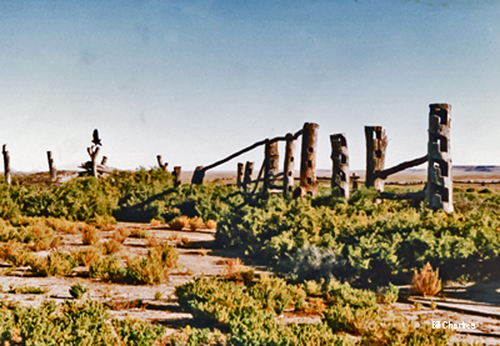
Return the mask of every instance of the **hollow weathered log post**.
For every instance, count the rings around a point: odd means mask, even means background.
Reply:
[[[254,162],[247,161],[245,165],[244,172],[243,185],[243,189],[246,193],[248,186],[248,184],[251,182],[253,173]]]
[[[294,180],[295,161],[296,139],[293,134],[289,133],[286,136],[285,154],[284,165],[283,190],[283,195],[286,197],[293,192]]]
[[[10,185],[11,184],[11,180],[10,161],[10,157],[9,153],[6,149],[6,144],[4,144],[2,150],[4,162],[4,174],[6,183]]]
[[[278,173],[279,169],[279,159],[278,142],[274,141],[266,140],[265,147],[265,152],[264,175],[264,191],[266,191],[270,188],[273,177]]]
[[[331,183],[332,192],[338,189],[341,197],[348,199],[350,191],[349,170],[349,159],[347,142],[346,137],[344,133],[336,134],[330,136],[332,151],[331,158],[333,162],[332,174]]]
[[[317,193],[318,185],[315,168],[316,168],[316,158],[318,134],[319,125],[314,123],[305,123],[303,128],[302,139],[300,174],[300,193],[293,192],[295,197],[305,194],[314,195]]]
[[[161,155],[157,155],[157,161],[160,168],[166,171],[167,170],[168,162],[167,163],[163,163],[162,157]]]
[[[384,183],[382,179],[377,179],[376,174],[377,171],[383,171],[385,164],[385,155],[388,142],[387,136],[385,130],[380,126],[365,126],[366,147],[367,159],[365,187],[373,187],[378,191],[384,191]]]
[[[47,151],[47,155],[49,170],[50,177],[51,181],[55,181],[57,173],[56,168],[54,164],[54,162],[51,151]]]
[[[430,104],[429,123],[428,160],[428,177],[426,195],[430,208],[435,209],[442,209],[448,213],[453,213],[453,201],[452,192],[453,188],[452,173],[452,160],[450,146],[451,105],[445,104]]]
[[[173,174],[172,172],[174,179],[174,187],[176,187],[180,186],[181,183],[180,182],[181,166],[175,166],[173,169]]]

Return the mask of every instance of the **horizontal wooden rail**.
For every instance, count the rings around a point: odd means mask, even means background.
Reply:
[[[378,179],[385,179],[390,175],[394,174],[409,168],[423,164],[428,161],[428,157],[426,154],[425,156],[409,161],[404,162],[393,167],[380,171],[376,171],[374,176]]]

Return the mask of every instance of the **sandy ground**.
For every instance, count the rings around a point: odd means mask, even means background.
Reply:
[[[179,248],[181,267],[170,275],[168,282],[156,285],[143,285],[139,286],[104,283],[98,280],[77,276],[86,268],[79,268],[73,277],[54,277],[40,278],[27,276],[25,270],[11,271],[7,264],[1,263],[3,274],[0,278],[0,300],[17,301],[23,304],[37,306],[47,299],[61,302],[67,299],[73,299],[69,293],[69,288],[76,283],[89,289],[85,296],[104,303],[110,306],[110,313],[117,318],[131,317],[160,323],[168,328],[168,334],[191,323],[192,316],[181,311],[175,299],[175,287],[183,284],[200,275],[208,276],[221,274],[224,270],[224,260],[233,257],[231,253],[218,250],[215,255],[210,248],[214,237],[214,231],[209,230],[191,231],[173,231],[164,226],[153,227],[139,224],[119,223],[119,227],[142,228],[162,241],[170,239],[174,243],[183,237],[190,240],[188,246]],[[451,321],[455,323],[474,323],[476,328],[472,330],[460,329],[453,340],[479,341],[486,345],[496,345],[500,343],[500,281],[492,283],[455,287],[448,290],[450,295],[459,295],[462,299],[433,299],[437,306],[434,310],[430,308],[431,300],[417,297],[409,297],[405,303],[396,303],[390,308],[393,313],[401,313],[416,320],[418,315],[428,316],[425,323]],[[147,239],[127,238],[120,254],[146,255],[147,250]],[[279,318],[284,323],[311,323],[320,321],[320,316],[295,316],[289,312]],[[11,289],[21,287],[39,287],[45,289],[47,293],[39,295],[7,293]],[[61,249],[66,250],[82,246],[80,236],[66,235]],[[112,232],[103,232],[103,240],[110,237]],[[258,274],[262,268],[255,268]]]

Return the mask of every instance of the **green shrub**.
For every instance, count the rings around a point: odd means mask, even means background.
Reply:
[[[115,282],[124,280],[127,272],[122,266],[122,263],[119,257],[111,256],[105,256],[90,265],[90,277],[98,278],[104,281],[111,281]]]
[[[113,318],[112,325],[124,344],[130,346],[150,346],[154,345],[156,341],[160,339],[166,331],[164,327],[158,325],[154,326],[146,322],[134,319],[118,320]]]
[[[73,270],[76,266],[76,261],[68,254],[63,252],[57,251],[51,253],[46,257],[40,257],[35,255],[30,257],[29,263],[32,272],[34,276],[42,276],[67,275],[71,274]]]
[[[88,290],[88,289],[84,287],[79,284],[76,284],[71,286],[69,292],[72,297],[76,299],[78,299],[82,297]]]
[[[134,284],[152,284],[164,282],[171,270],[177,266],[178,257],[179,255],[177,249],[167,243],[163,243],[158,246],[148,251],[148,255],[146,258],[142,259],[138,257],[128,259],[127,274],[127,281]]]

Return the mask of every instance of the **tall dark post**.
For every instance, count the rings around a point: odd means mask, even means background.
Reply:
[[[243,189],[246,193],[248,186],[248,184],[251,182],[252,178],[254,162],[247,161],[245,165],[244,172],[243,185]]]
[[[294,182],[295,157],[296,140],[292,134],[288,133],[286,136],[285,157],[284,162],[284,167],[283,190],[283,194],[285,197],[292,193]]]
[[[430,104],[429,123],[428,160],[428,177],[426,194],[429,207],[433,209],[442,209],[448,213],[453,213],[453,201],[452,160],[450,146],[451,114],[451,105],[445,104]]]
[[[366,187],[373,187],[378,191],[384,191],[384,181],[376,178],[376,172],[384,170],[385,162],[385,155],[388,142],[385,130],[380,126],[365,126],[366,148],[367,162],[365,183]]]
[[[2,150],[4,162],[4,171],[5,179],[6,183],[10,185],[11,183],[10,161],[10,157],[9,153],[6,149],[6,144],[4,144]]]
[[[316,168],[316,158],[318,134],[319,125],[314,123],[305,123],[303,129],[300,174],[300,186],[301,194],[308,194],[313,196],[317,193],[318,185],[315,168]]]
[[[54,162],[51,151],[47,151],[47,156],[49,168],[49,172],[51,181],[55,181],[56,179],[57,172],[55,167]]]
[[[236,183],[238,187],[241,187],[243,184],[244,166],[244,164],[240,162],[238,162],[237,165],[237,176]]]
[[[181,182],[180,183],[181,166],[175,166],[173,169],[174,182],[174,186],[176,187],[180,186]]]
[[[333,192],[338,189],[341,196],[347,199],[349,198],[350,189],[349,172],[349,158],[348,151],[347,142],[345,134],[341,133],[339,134],[335,134],[330,136],[332,151],[331,158],[333,162],[332,176],[331,181],[331,186]]]

